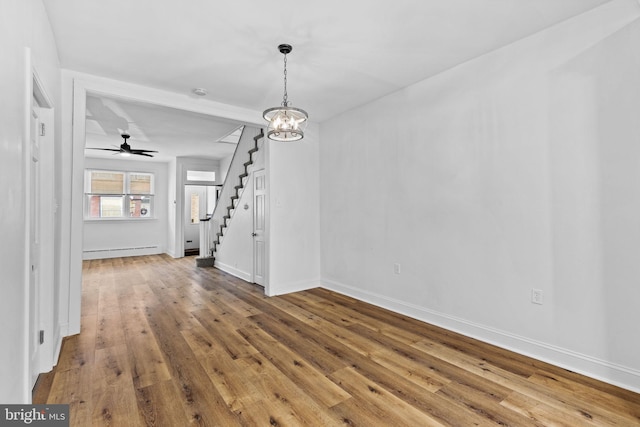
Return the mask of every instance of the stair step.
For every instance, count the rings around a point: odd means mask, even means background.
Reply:
[[[253,163],[252,159],[251,161],[250,159],[249,161],[244,163],[243,165],[246,167],[252,165]]]
[[[234,195],[230,197],[232,198],[230,199],[234,200],[239,198],[239,197],[238,195]]]
[[[253,148],[249,150],[248,151],[248,152],[250,155],[260,150],[256,147],[254,148]]]

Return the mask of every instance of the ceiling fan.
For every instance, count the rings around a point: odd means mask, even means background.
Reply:
[[[152,155],[146,153],[157,153],[158,151],[151,150],[137,149],[132,149],[130,145],[127,143],[127,139],[129,139],[131,135],[124,133],[121,135],[124,141],[119,148],[92,148],[88,147],[88,149],[102,150],[107,151],[112,151],[119,154],[124,157],[127,157],[131,155],[137,155],[149,157],[155,157]]]

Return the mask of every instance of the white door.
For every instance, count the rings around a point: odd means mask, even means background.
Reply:
[[[254,255],[254,282],[259,285],[265,287],[266,265],[266,187],[265,172],[264,169],[253,173],[254,193],[253,249]]]
[[[185,204],[184,242],[184,248],[185,252],[199,250],[200,244],[200,219],[206,217],[207,201],[207,192],[205,186],[185,185]]]
[[[39,350],[40,346],[40,273],[39,265],[40,257],[40,229],[39,225],[40,211],[40,148],[39,144],[40,124],[37,102],[34,98],[32,104],[30,134],[30,176],[29,199],[29,255],[30,268],[29,281],[29,346],[31,386],[34,386],[40,372]]]

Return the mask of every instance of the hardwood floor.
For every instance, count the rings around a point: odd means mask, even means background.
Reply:
[[[323,289],[318,289],[267,299],[261,289],[213,268],[197,269],[193,258],[173,259],[163,255],[84,262],[82,333],[65,339],[57,368],[42,378],[33,403],[70,403],[71,426],[290,426],[473,426],[478,425],[543,426],[640,425],[640,395],[452,333]]]

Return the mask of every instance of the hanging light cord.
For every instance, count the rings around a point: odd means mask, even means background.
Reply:
[[[288,107],[288,103],[287,84],[287,55],[285,52],[284,57],[284,93],[282,105],[285,107]]]

